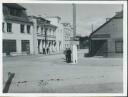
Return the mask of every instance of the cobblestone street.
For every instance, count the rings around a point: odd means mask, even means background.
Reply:
[[[15,73],[15,75],[10,86],[9,91],[9,92],[14,93],[29,93],[27,92],[34,93],[119,93],[123,92],[123,80],[122,82],[123,76],[123,59],[121,58],[110,58],[94,57],[86,58],[88,57],[83,57],[83,51],[79,51],[78,56],[78,64],[66,63],[65,60],[65,56],[62,54],[50,55],[46,56],[42,55],[21,56],[13,57],[4,57],[3,60],[3,69],[4,85],[8,78],[8,72]]]

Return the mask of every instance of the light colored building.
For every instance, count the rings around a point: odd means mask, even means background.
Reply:
[[[64,44],[64,49],[69,48],[71,48],[72,43],[71,45],[71,39],[73,39],[73,29],[70,23],[62,23],[63,27],[63,42],[64,40],[63,44],[64,42],[63,46]]]
[[[63,32],[63,25],[61,23],[61,18],[58,16],[49,16],[51,17],[46,17],[46,20],[47,18],[50,22],[51,20],[51,24],[57,26],[56,33],[56,51],[59,52],[64,50],[63,44],[64,46]]]
[[[3,21],[2,25],[3,37],[3,51],[4,55],[14,55],[21,54],[19,55],[24,54],[32,54],[34,53],[33,44],[33,39],[32,26],[32,22],[30,22],[28,18],[26,13],[26,9],[23,7],[17,4],[13,3],[3,3]]]
[[[40,54],[44,53],[45,55],[46,51],[48,53],[55,53],[63,51],[65,49],[70,47],[71,45],[70,40],[73,35],[72,27],[71,27],[70,23],[61,23],[61,18],[57,16],[52,17],[48,17],[44,18],[40,16],[27,16],[26,11],[26,9],[18,4],[14,3],[4,3],[3,6],[3,53],[6,54],[16,55],[31,54]],[[44,52],[45,50],[45,54]]]
[[[52,53],[56,51],[55,46],[56,48],[56,28],[57,28],[56,26],[51,24],[50,21],[45,19],[41,17],[31,16],[29,16],[29,18],[33,23],[33,34],[34,44],[35,54],[39,54],[41,53],[45,54],[47,52],[47,53]],[[48,50],[48,52],[46,51]]]
[[[67,48],[71,48],[71,38],[73,38],[73,31],[72,27],[70,23],[63,23],[61,22],[61,18],[57,16],[50,16],[52,17],[47,17],[45,18],[51,21],[51,25],[52,24],[57,26],[56,33],[56,40],[57,46],[56,44],[56,49],[58,52],[63,51]]]
[[[119,12],[117,12],[115,16],[114,16],[108,20],[102,25],[92,33],[91,32],[90,39],[89,54],[91,56],[97,55],[98,56],[119,56],[121,55],[122,57],[123,49],[123,11]]]

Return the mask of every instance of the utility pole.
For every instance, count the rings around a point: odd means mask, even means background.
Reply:
[[[77,5],[73,4],[73,38],[75,41],[76,31],[76,6]]]
[[[45,49],[47,45],[47,28],[45,28]]]
[[[77,44],[75,42],[76,38],[75,40],[76,36],[76,6],[77,5],[73,4],[73,40],[72,47],[73,45],[72,49],[73,47],[72,52],[73,64],[76,64],[77,62]]]
[[[91,27],[92,33],[93,31],[93,25],[92,23]]]
[[[121,11],[123,11],[123,3],[121,6]]]

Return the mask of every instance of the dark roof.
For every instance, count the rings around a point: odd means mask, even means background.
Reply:
[[[16,3],[3,3],[3,11],[4,19],[7,20],[17,22],[15,21],[20,22],[31,23],[31,21],[29,21],[29,19],[26,13],[26,12],[25,8]],[[14,9],[18,9],[19,10],[17,14],[16,15],[10,14],[10,13],[7,8],[7,7],[10,8],[12,8],[12,12]]]
[[[123,18],[123,11],[119,12],[116,12],[116,16],[115,14],[114,18]]]
[[[27,17],[19,17],[10,15],[6,15],[4,16],[5,20],[17,21],[22,22],[29,23],[33,24],[32,23]]]
[[[49,26],[50,27],[57,28],[57,26],[50,24],[44,24],[44,26]]]
[[[123,18],[123,11],[119,12],[116,12],[116,15],[109,19],[109,20],[99,27],[94,31],[91,33],[89,37],[90,37],[99,30],[103,27],[114,19],[121,18]]]
[[[51,24],[50,21],[42,17],[38,16],[29,16],[27,17],[37,19],[37,24],[40,25],[52,27],[57,28],[57,26]]]
[[[49,22],[50,24],[50,20],[48,20],[42,17],[38,16],[27,16],[30,18],[34,18],[40,21],[42,21]]]
[[[61,19],[61,17],[57,16],[48,16],[45,18],[56,18]]]
[[[9,7],[9,8],[13,8],[17,9],[26,10],[25,8],[18,4],[14,3],[3,3],[3,5]]]

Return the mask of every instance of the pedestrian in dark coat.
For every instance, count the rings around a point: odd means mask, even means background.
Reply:
[[[67,63],[68,59],[67,52],[67,47],[65,51],[64,49],[64,53],[66,61]]]
[[[49,54],[49,47],[47,47],[47,54]]]
[[[71,52],[72,54],[70,47],[69,49],[69,53],[68,51],[69,55],[69,64],[71,61]]]
[[[45,48],[43,48],[43,54],[46,54]]]
[[[71,61],[71,52],[72,54],[70,47],[67,51],[67,62],[70,63]]]

